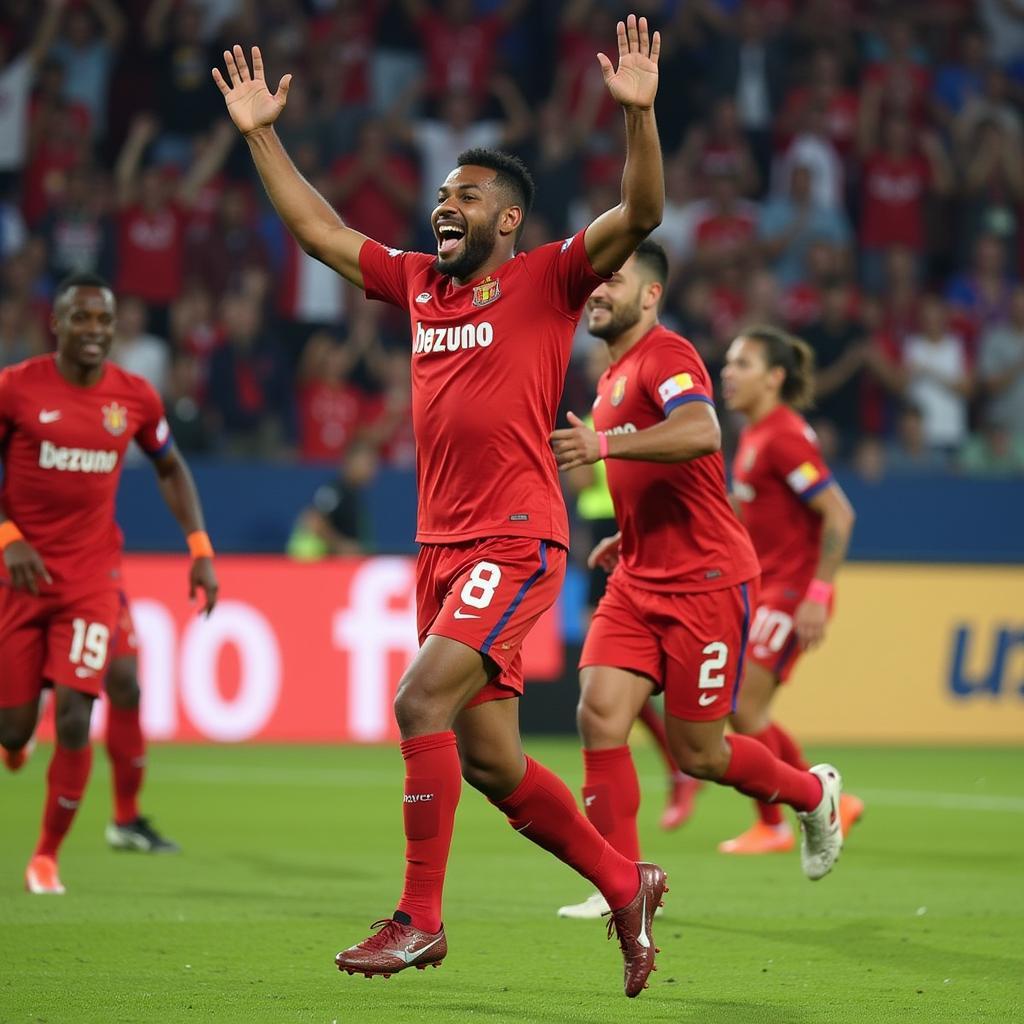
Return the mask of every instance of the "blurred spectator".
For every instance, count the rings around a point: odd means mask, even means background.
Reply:
[[[1001,64],[1006,64],[1024,55],[1024,0],[978,0],[978,12],[987,33],[990,50],[993,60]]]
[[[6,196],[11,190],[17,174],[25,163],[28,152],[28,123],[29,101],[35,76],[44,59],[56,32],[65,0],[46,0],[44,14],[28,47],[20,53],[12,53],[10,49],[11,39],[6,33],[0,33],[0,197]]]
[[[968,340],[973,343],[980,331],[1006,320],[1009,309],[1011,284],[1006,268],[1006,249],[1001,239],[994,235],[983,235],[974,243],[970,269],[953,277],[946,290],[945,297],[969,334]]]
[[[942,449],[929,444],[925,430],[925,420],[921,409],[912,402],[908,402],[903,405],[898,418],[896,436],[885,448],[885,462],[887,470],[895,474],[903,474],[937,472],[947,468],[949,462],[946,452]]]
[[[970,100],[982,94],[984,86],[984,77],[989,67],[987,42],[984,34],[978,27],[969,27],[958,40],[958,59],[946,63],[938,69],[933,83],[932,100],[932,111],[941,126],[948,129]]]
[[[915,126],[921,126],[927,115],[931,81],[931,76],[920,60],[922,53],[917,45],[914,27],[910,19],[896,7],[890,16],[884,30],[881,58],[868,66],[864,75],[864,83],[861,94],[861,116],[878,121],[886,114],[894,114],[907,119]]]
[[[102,137],[105,131],[109,85],[114,63],[125,29],[124,18],[112,0],[84,0],[76,4],[67,6],[63,33],[56,41],[52,52],[65,68],[65,96],[70,101],[80,103],[89,111],[91,129],[95,136]]]
[[[736,102],[727,95],[715,101],[710,122],[706,128],[701,122],[692,126],[684,143],[683,154],[691,174],[699,180],[705,188],[718,177],[729,176],[733,178],[741,195],[752,196],[758,194],[761,176],[750,145],[742,132],[738,118]]]
[[[0,198],[0,262],[5,261],[20,250],[26,241],[27,233],[23,217],[17,207],[9,201]]]
[[[941,140],[935,132],[921,133],[918,150],[914,148],[912,123],[905,115],[893,114],[882,123],[879,144],[869,118],[863,119],[860,145],[864,160],[860,233],[862,248],[862,280],[869,290],[879,290],[883,279],[883,250],[892,246],[903,246],[917,254],[925,252],[927,199],[930,193],[940,197],[951,195],[954,187],[954,177]]]
[[[981,430],[972,434],[960,453],[957,462],[960,469],[969,474],[979,476],[995,476],[1018,475],[1024,473],[1024,436],[1016,435],[1003,423],[989,419],[983,422]]]
[[[114,347],[112,353],[112,360],[125,369],[146,379],[159,394],[163,395],[167,389],[170,364],[170,354],[166,341],[147,332],[147,310],[144,302],[133,296],[119,296]]]
[[[821,318],[805,330],[803,337],[814,350],[817,369],[814,412],[815,428],[824,433],[826,429],[819,421],[825,421],[836,434],[840,456],[849,456],[860,433],[860,395],[861,377],[864,371],[868,347],[863,326],[851,313],[851,291],[849,283],[841,278],[828,283],[821,294]]]
[[[241,183],[232,183],[222,191],[212,222],[191,231],[186,245],[184,277],[202,283],[216,302],[229,290],[238,288],[244,275],[253,268],[268,272],[270,264],[264,240],[255,225],[255,211],[253,197],[248,187]]]
[[[195,201],[203,184],[217,171],[235,140],[235,134],[230,124],[221,122],[215,132],[215,140],[181,180],[169,166],[139,169],[144,150],[157,134],[157,124],[152,118],[140,117],[135,122],[118,159],[115,171],[118,194],[118,264],[117,289],[119,293],[139,296],[149,304],[153,325],[159,334],[167,334],[168,306],[182,290],[184,270],[186,212]]]
[[[923,419],[924,442],[930,447],[951,455],[966,439],[968,428],[968,402],[973,392],[973,384],[963,340],[949,329],[946,307],[939,296],[929,295],[921,303],[920,332],[907,338],[904,347],[904,366],[907,377],[906,393],[909,400],[920,409]]]
[[[379,5],[380,11],[376,41],[371,57],[371,87],[372,107],[377,115],[384,115],[401,102],[402,97],[410,91],[423,74],[423,59],[419,51],[417,34],[409,19],[404,0],[383,0]]]
[[[816,206],[826,208],[837,209],[843,204],[846,178],[843,163],[838,151],[829,134],[827,112],[812,106],[805,109],[793,138],[776,164],[773,180],[773,191],[785,193],[790,181],[792,167],[803,166],[810,168],[812,179],[812,192]]]
[[[751,201],[740,198],[737,179],[733,173],[723,170],[712,181],[710,201],[701,209],[694,226],[697,262],[705,269],[716,270],[727,264],[749,260],[758,231],[759,213],[757,205]]]
[[[290,433],[292,414],[289,377],[285,357],[278,343],[265,329],[259,303],[251,298],[231,294],[223,302],[221,309],[226,342],[214,350],[210,359],[206,395],[209,406],[218,423],[228,452],[240,456],[274,456],[284,453]]]
[[[806,84],[796,86],[788,93],[779,118],[779,128],[784,137],[792,136],[810,119],[817,119],[824,124],[827,136],[838,154],[844,159],[850,157],[854,151],[858,124],[859,99],[856,92],[844,86],[841,61],[838,53],[830,47],[821,47],[812,54],[809,79]]]
[[[365,395],[349,378],[359,354],[354,344],[346,344],[324,332],[317,332],[309,338],[303,351],[297,374],[297,414],[299,429],[299,455],[306,461],[339,461],[363,424],[367,401]]]
[[[146,16],[144,30],[146,42],[152,54],[157,107],[161,118],[160,158],[184,166],[190,161],[193,139],[208,128],[224,110],[217,91],[210,89],[210,69],[218,62],[219,52],[204,41],[202,12],[198,4],[189,0],[153,0]]]
[[[187,454],[202,454],[213,450],[213,440],[207,416],[202,407],[201,381],[202,373],[199,361],[194,356],[182,353],[176,356],[170,368],[165,397],[166,417],[176,444],[181,451]]]
[[[570,206],[581,190],[583,179],[583,161],[582,152],[585,141],[585,133],[574,119],[567,122],[564,111],[552,100],[542,106],[538,114],[535,140],[527,153],[527,161],[536,185],[536,197],[531,217],[538,214],[547,221],[554,236],[566,236],[569,232],[568,214]]]
[[[412,227],[417,203],[419,182],[416,168],[409,159],[391,147],[384,122],[377,119],[366,119],[359,130],[354,151],[337,159],[332,166],[333,184],[330,198],[347,224],[385,245],[406,249],[412,238]]]
[[[767,202],[762,210],[759,223],[762,251],[770,262],[783,287],[793,287],[806,277],[808,268],[808,253],[813,243],[821,241],[837,246],[844,246],[850,242],[850,231],[844,215],[839,209],[815,206],[813,201],[811,168],[798,164],[790,168],[789,195],[775,197]]]
[[[971,132],[966,134],[962,143],[963,189],[964,193],[962,243],[969,248],[983,234],[990,234],[1000,239],[1006,248],[1010,262],[1017,264],[1016,247],[1021,238],[1019,205],[1024,199],[1024,148],[1019,132],[1012,131],[995,119],[987,118],[978,122]]]
[[[987,400],[986,420],[993,427],[1006,428],[1016,440],[1024,439],[1024,285],[1017,284],[1012,291],[1008,322],[991,328],[982,337],[978,362],[978,382]]]
[[[293,558],[303,561],[315,561],[329,556],[366,554],[372,550],[365,495],[377,472],[377,457],[373,446],[364,442],[356,442],[349,451],[335,479],[317,489],[310,506],[301,513],[287,545],[287,553]]]
[[[718,95],[729,97],[733,102],[731,115],[747,137],[753,164],[749,169],[750,179],[742,178],[744,194],[756,194],[760,184],[766,183],[770,162],[774,112],[779,109],[784,78],[784,54],[776,41],[768,37],[765,4],[749,0],[740,6],[736,16],[735,31],[724,35],[715,50],[713,65],[713,87]],[[723,116],[718,112],[715,121]]]
[[[47,351],[46,337],[38,322],[24,303],[12,297],[0,298],[0,369]]]
[[[74,271],[93,271],[108,279],[113,278],[116,246],[114,223],[103,208],[104,192],[94,169],[84,166],[70,168],[66,176],[64,188],[37,229],[45,241],[48,257],[48,273],[54,283]]]

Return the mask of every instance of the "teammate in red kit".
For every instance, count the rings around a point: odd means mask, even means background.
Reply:
[[[733,495],[761,563],[761,589],[750,633],[743,684],[731,723],[735,731],[757,739],[788,764],[798,769],[808,768],[797,742],[771,718],[771,704],[779,686],[788,679],[801,652],[822,643],[832,606],[833,580],[847,549],[854,521],[853,510],[822,458],[815,435],[798,411],[810,403],[813,391],[813,352],[804,342],[771,326],[747,329],[731,344],[722,377],[727,406],[747,417],[733,465]],[[758,854],[792,850],[795,838],[777,803],[758,801],[758,821],[750,829],[718,846],[723,853]],[[856,796],[842,794],[839,814],[844,835],[863,812],[863,804]]]
[[[403,678],[394,704],[405,765],[406,878],[398,909],[371,937],[337,955],[338,969],[371,976],[439,963],[448,951],[441,913],[443,884],[462,777],[490,798],[518,831],[589,878],[608,900],[624,957],[626,995],[638,995],[654,965],[651,921],[666,885],[662,869],[619,854],[581,815],[569,790],[554,774],[521,752],[517,702],[523,687],[520,645],[536,620],[555,600],[563,579],[568,541],[567,517],[548,440],[560,398],[574,330],[588,295],[660,221],[664,198],[661,157],[653,110],[660,38],[649,37],[646,19],[632,17],[618,25],[618,67],[599,54],[607,88],[624,109],[627,145],[621,203],[574,237],[516,255],[516,247],[532,197],[533,182],[519,160],[490,150],[469,150],[440,186],[432,221],[438,249],[433,256],[386,248],[344,225],[335,212],[298,174],[271,127],[287,100],[288,75],[273,96],[266,87],[260,52],[254,48],[252,77],[240,46],[224,54],[229,82],[213,71],[232,118],[244,134],[272,203],[302,247],[368,293],[408,310],[412,326],[413,424],[417,442],[418,528],[417,607],[421,649]]]
[[[758,563],[750,540],[729,505],[710,378],[693,345],[658,323],[658,308],[669,269],[663,248],[647,240],[615,275],[595,289],[587,305],[589,331],[607,342],[612,364],[600,379],[593,408],[594,430],[570,413],[571,428],[555,430],[550,438],[561,470],[605,460],[619,533],[597,544],[589,560],[614,570],[590,625],[581,656],[581,694],[578,719],[584,750],[586,812],[596,827],[627,859],[640,857],[636,823],[640,789],[627,741],[632,723],[653,691],[664,690],[667,732],[678,767],[694,777],[712,780],[765,800],[786,802],[798,810],[803,826],[803,869],[813,880],[827,874],[839,853],[842,839],[835,814],[840,794],[840,776],[829,764],[796,771],[748,736],[724,736],[725,721],[733,710],[742,671],[750,613],[756,602]],[[595,917],[606,910],[599,893],[587,900]]]
[[[57,851],[73,820],[90,772],[89,726],[92,704],[103,684],[121,606],[120,566],[122,538],[114,516],[115,496],[126,449],[133,438],[153,461],[163,496],[187,536],[193,559],[189,576],[190,592],[203,588],[209,613],[218,593],[210,546],[190,473],[173,444],[159,397],[146,381],[106,361],[113,340],[116,309],[110,286],[93,274],[77,274],[59,285],[54,304],[53,325],[57,340],[56,355],[36,357],[0,372],[0,450],[4,471],[0,502],[0,545],[7,577],[0,588],[0,742],[9,765],[15,764],[34,733],[42,687],[51,685],[55,691],[56,743],[47,778],[47,795],[40,839],[26,871],[26,885],[32,893],[63,893],[57,867]]]

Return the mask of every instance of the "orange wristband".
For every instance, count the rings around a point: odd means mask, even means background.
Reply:
[[[213,548],[207,533],[201,530],[197,530],[189,534],[186,539],[190,554],[193,559],[205,557],[212,558],[214,554]]]
[[[16,524],[9,520],[0,523],[0,551],[2,551],[10,544],[19,540],[23,540],[23,535],[16,525]]]

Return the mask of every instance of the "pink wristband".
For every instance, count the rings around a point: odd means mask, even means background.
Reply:
[[[834,589],[833,584],[818,579],[814,579],[810,584],[805,595],[806,600],[824,605],[828,605],[832,598]]]
[[[598,432],[599,456],[602,460],[607,459],[609,452],[609,444],[607,435],[604,433]]]

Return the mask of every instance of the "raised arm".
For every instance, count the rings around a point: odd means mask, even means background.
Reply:
[[[658,60],[660,49],[660,32],[649,37],[647,19],[630,14],[626,23],[617,24],[618,68],[603,54],[597,54],[607,88],[625,112],[626,154],[619,204],[596,219],[587,229],[584,237],[586,250],[594,269],[601,274],[610,275],[620,268],[641,241],[660,224],[664,206],[664,178],[661,152],[653,106],[658,84]]]
[[[296,169],[276,134],[273,125],[286,104],[291,75],[283,76],[275,93],[270,92],[265,82],[262,57],[258,46],[252,49],[253,70],[251,75],[241,47],[237,45],[230,51],[223,51],[228,80],[215,68],[212,76],[224,97],[229,115],[245,138],[269,198],[290,232],[304,251],[337,271],[358,287],[364,287],[358,254],[367,237],[346,226],[335,210]]]

